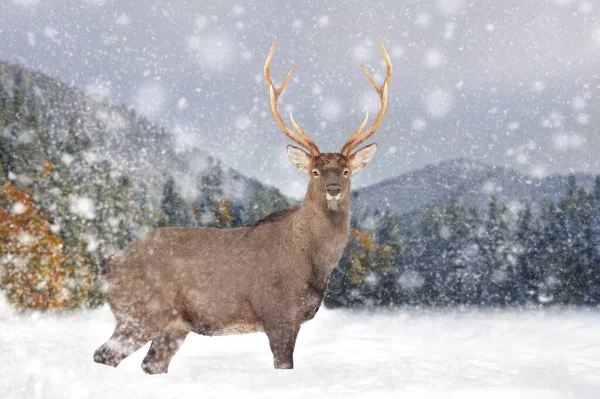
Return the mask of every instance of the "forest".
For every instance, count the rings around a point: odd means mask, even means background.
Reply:
[[[433,306],[440,307],[460,305],[501,307],[506,306],[597,306],[600,302],[600,175],[596,180],[593,192],[578,186],[575,178],[571,174],[567,191],[557,203],[546,201],[541,204],[527,205],[515,212],[494,198],[490,199],[488,213],[481,215],[474,209],[467,209],[453,199],[440,206],[426,206],[418,219],[404,228],[401,219],[392,213],[369,214],[353,218],[351,238],[338,267],[332,274],[325,303],[330,307],[348,306],[352,307],[395,306]]]
[[[97,275],[99,262],[151,229],[170,225],[230,228],[250,223],[293,203],[278,192],[252,179],[249,199],[234,201],[221,163],[211,158],[197,180],[201,192],[191,201],[181,193],[183,183],[167,171],[160,187],[137,174],[128,174],[101,157],[87,126],[78,112],[67,112],[38,100],[30,77],[17,74],[12,86],[0,85],[0,179],[2,194],[0,198],[0,268],[3,293],[16,309],[52,309],[97,307],[103,304],[102,283]],[[600,299],[600,176],[592,190],[579,186],[573,174],[568,181],[568,188],[559,200],[524,205],[518,210],[491,197],[487,213],[465,208],[457,199],[425,206],[417,216],[399,216],[391,212],[369,211],[353,215],[349,243],[338,266],[332,274],[325,303],[328,307],[469,306],[549,306],[558,305],[597,306]],[[138,135],[161,139],[165,132],[148,124]],[[130,109],[122,112],[137,124],[140,118]],[[96,122],[99,133],[110,128]]]

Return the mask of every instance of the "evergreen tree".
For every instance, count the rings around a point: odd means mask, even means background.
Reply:
[[[379,265],[379,303],[385,306],[396,305],[401,304],[400,286],[398,280],[401,274],[404,270],[405,260],[405,243],[401,228],[400,221],[397,216],[392,213],[384,213],[381,218],[377,228],[376,235],[380,248],[377,261]]]
[[[600,176],[596,176],[593,194],[590,198],[590,213],[589,240],[588,255],[591,262],[588,291],[587,295],[589,305],[596,306],[600,305]]]
[[[487,292],[484,293],[489,304],[496,306],[500,306],[513,305],[519,303],[523,303],[525,298],[524,289],[520,282],[516,268],[516,257],[513,251],[506,207],[498,202],[494,197],[489,203],[489,211],[488,218],[485,225],[485,234],[482,240],[481,250],[484,257],[489,268],[488,274],[485,276],[487,285]]]
[[[543,228],[539,219],[534,216],[531,206],[527,205],[520,215],[517,223],[516,240],[519,248],[518,259],[518,276],[522,279],[525,292],[527,298],[527,302],[534,304],[540,303],[540,299],[545,297],[544,287],[546,278],[545,266],[540,255],[543,250]]]
[[[180,194],[177,191],[174,180],[171,176],[166,182],[163,189],[163,198],[161,204],[161,209],[165,217],[164,225],[159,226],[185,226],[188,222],[186,212],[186,206],[184,201]]]

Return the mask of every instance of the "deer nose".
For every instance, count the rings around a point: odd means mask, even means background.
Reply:
[[[330,184],[326,186],[327,193],[332,196],[337,196],[339,193],[340,195],[341,188],[342,187],[338,184]]]

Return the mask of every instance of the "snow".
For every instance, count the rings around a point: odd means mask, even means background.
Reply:
[[[416,131],[420,131],[422,130],[426,127],[426,123],[425,119],[418,117],[413,120],[411,125],[412,129]]]
[[[578,124],[583,125],[587,125],[589,122],[589,114],[583,113],[579,113],[576,118]]]
[[[593,398],[600,388],[599,366],[600,348],[596,340],[600,321],[596,312],[554,311],[437,313],[420,311],[404,311],[381,313],[321,310],[314,320],[304,325],[298,338],[295,354],[295,371],[274,371],[266,337],[263,333],[228,337],[204,337],[191,334],[173,360],[168,375],[146,376],[139,367],[149,344],[128,358],[116,369],[93,363],[91,354],[111,334],[113,319],[107,309],[58,317],[45,315],[17,316],[9,314],[0,323],[0,347],[2,351],[0,390],[5,398],[170,398],[212,397],[277,398],[333,397],[356,398],[438,398]]]
[[[542,179],[548,176],[547,168],[543,165],[534,165],[530,171],[530,174],[534,177],[540,179]]]
[[[178,110],[183,111],[187,109],[188,107],[188,100],[184,97],[180,97],[177,103],[177,106]]]
[[[370,49],[367,45],[363,44],[362,44],[354,46],[352,51],[353,57],[356,60],[360,62],[367,62],[372,57],[372,53]]]
[[[123,25],[121,26],[128,25],[130,22],[130,20],[126,13],[121,13],[115,22],[118,25]]]
[[[593,33],[593,37],[596,42],[596,43],[600,44],[600,27],[598,27],[594,29]]]
[[[235,5],[232,9],[233,13],[236,15],[242,15],[244,12],[245,11],[244,6],[240,5]]]
[[[534,92],[539,92],[543,91],[546,87],[544,82],[540,80],[535,80],[532,84],[531,86]]]
[[[600,27],[598,27],[594,29],[593,33],[593,37],[596,42],[596,43],[600,44]]]
[[[416,289],[422,286],[424,282],[424,280],[418,271],[410,270],[403,273],[398,279],[398,283],[405,289],[411,290],[412,289]]]
[[[196,28],[199,30],[203,30],[206,26],[208,22],[207,18],[204,16],[201,15],[197,17],[195,21]]]
[[[247,115],[238,115],[235,122],[236,129],[241,130],[245,130],[252,126],[252,122],[251,118]]]
[[[22,214],[27,211],[27,206],[21,202],[17,202],[12,206],[11,211],[11,213],[15,215],[19,215]]]
[[[329,22],[329,18],[327,15],[323,15],[318,19],[318,23],[319,27],[324,28],[328,26]]]
[[[585,142],[585,138],[580,134],[573,133],[575,134],[558,134],[553,136],[553,141],[555,148],[559,150],[564,151],[572,150],[580,148]]]
[[[45,26],[43,33],[45,37],[51,40],[54,40],[58,34],[58,31],[55,29],[51,27],[47,26],[46,28]]]
[[[432,69],[437,68],[443,65],[444,61],[444,57],[442,53],[437,49],[433,48],[426,51],[425,58],[424,62],[427,67]]]
[[[95,80],[94,82],[86,86],[86,93],[95,100],[101,102],[99,101],[104,101],[109,99],[111,94],[111,83],[108,81]]]
[[[441,11],[446,14],[455,14],[460,11],[464,8],[465,4],[464,0],[437,0],[437,5],[440,10]]]
[[[571,0],[554,0],[554,3],[559,6],[564,6],[568,5],[573,1]]]
[[[41,0],[12,0],[13,3],[19,5],[23,7],[29,7],[34,6]]]
[[[328,120],[336,120],[342,115],[343,107],[339,99],[332,97],[326,99],[321,106],[320,110],[322,117]]]
[[[418,27],[425,28],[429,26],[431,22],[431,15],[426,13],[419,13],[417,16],[415,23]]]
[[[449,22],[445,24],[444,39],[449,40],[453,38],[456,28],[456,24],[453,22]]]
[[[202,36],[196,35],[192,35],[187,38],[187,48],[200,65],[207,71],[220,71],[226,68],[231,64],[235,57],[234,44],[226,35],[210,33]]]
[[[440,118],[446,116],[450,110],[452,103],[452,97],[450,93],[440,88],[436,88],[427,95],[425,99],[427,111],[431,117],[436,118]]]
[[[583,1],[580,3],[579,10],[580,12],[585,13],[589,13],[593,11],[593,5],[591,1]]]
[[[36,37],[35,33],[31,32],[28,32],[27,35],[27,39],[28,45],[33,47],[34,46],[36,45]]]
[[[166,92],[162,86],[157,82],[144,82],[136,93],[134,101],[136,110],[147,117],[153,117],[159,115],[162,111],[166,102]]]
[[[92,199],[88,197],[76,196],[73,195],[69,197],[70,203],[70,212],[78,216],[80,216],[86,219],[94,219],[96,215],[95,214],[95,205]]]
[[[586,106],[586,100],[581,96],[576,96],[572,99],[571,104],[574,110],[581,110],[585,108]]]
[[[306,192],[307,187],[307,183],[304,181],[292,180],[285,186],[280,191],[285,195],[295,200],[302,200]],[[287,167],[287,164],[290,164],[286,154],[285,166]]]

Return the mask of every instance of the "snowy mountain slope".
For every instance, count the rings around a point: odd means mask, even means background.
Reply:
[[[112,105],[92,94],[87,94],[59,80],[13,65],[0,62],[0,92],[10,101],[14,100],[16,92],[23,97],[27,108],[34,109],[40,115],[44,128],[49,132],[54,151],[61,152],[69,135],[74,135],[84,143],[86,157],[93,160],[101,169],[104,162],[110,165],[111,172],[126,176],[136,185],[144,190],[145,200],[156,206],[160,203],[164,183],[170,176],[174,178],[184,197],[191,201],[197,200],[201,193],[200,180],[204,171],[211,166],[218,165],[222,172],[221,179],[224,199],[232,200],[237,204],[246,205],[256,187],[263,187],[258,181],[247,177],[214,159],[205,152],[194,147],[176,151],[174,136],[129,108]],[[278,190],[264,187],[271,194],[281,198]],[[62,157],[67,163],[69,157]]]
[[[430,166],[354,191],[353,209],[359,213],[368,210],[388,210],[400,215],[412,213],[418,211],[426,204],[440,204],[455,196],[461,203],[469,207],[474,207],[481,211],[485,211],[492,196],[512,207],[518,207],[524,204],[541,204],[545,199],[553,201],[566,192],[568,177],[559,175],[540,178],[525,175],[514,170],[464,159],[457,159]],[[587,174],[576,174],[578,184],[590,188],[594,186],[594,176]]]
[[[0,395],[4,398],[225,398],[229,397],[258,398],[424,398],[497,399],[504,398],[551,399],[568,398],[595,399],[600,389],[598,373],[600,348],[596,343],[600,324],[597,312],[553,311],[439,313],[422,311],[403,311],[379,313],[321,310],[314,320],[304,325],[298,339],[295,352],[295,370],[274,370],[266,336],[262,333],[225,337],[189,336],[173,360],[168,374],[152,376],[143,374],[140,364],[148,348],[148,344],[128,358],[116,369],[93,363],[92,352],[110,335],[113,325],[112,315],[105,309],[59,317],[38,314],[0,319],[0,351],[3,361],[0,365]]]

